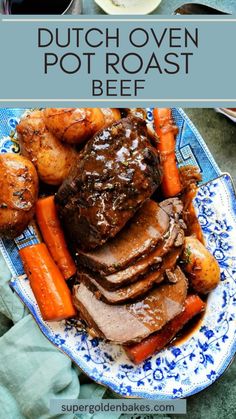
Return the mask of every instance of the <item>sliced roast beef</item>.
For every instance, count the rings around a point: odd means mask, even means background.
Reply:
[[[133,284],[129,286],[124,287],[114,291],[109,291],[102,286],[91,274],[87,273],[83,273],[79,275],[80,280],[86,284],[93,292],[97,299],[101,299],[108,304],[119,304],[135,299],[141,295],[145,294],[152,287],[154,283],[159,283],[163,281],[164,277],[158,270],[157,271],[151,272],[141,279]]]
[[[188,228],[187,227],[183,219],[183,213],[184,207],[183,202],[177,197],[173,197],[175,198],[170,198],[163,201],[159,204],[163,210],[179,224],[182,228],[182,229],[186,230]]]
[[[93,270],[101,272],[103,274],[113,273],[125,268],[144,255],[152,251],[160,241],[164,240],[166,234],[168,234],[170,223],[170,219],[166,212],[162,210],[158,204],[151,200],[147,200],[138,211],[133,218],[119,234],[102,246],[89,252],[78,251],[78,261]]]
[[[177,197],[173,197],[175,198],[170,198],[163,201],[159,203],[159,204],[164,211],[167,212],[168,215],[176,219],[182,216],[183,210],[183,202]]]
[[[110,238],[115,236],[124,226],[146,199],[150,197],[159,185],[161,180],[160,164],[158,151],[151,143],[145,121],[135,117],[129,117],[119,121],[97,133],[86,145],[76,166],[69,177],[61,186],[56,197],[56,201],[62,222],[70,238],[79,248],[88,249],[94,248],[104,243]]]
[[[129,266],[125,269],[112,274],[103,276],[102,279],[102,284],[106,289],[111,290],[117,289],[128,284],[130,284],[138,280],[140,276],[144,275],[150,270],[156,269],[161,266],[163,257],[169,253],[172,248],[181,247],[184,241],[184,233],[180,226],[176,223],[171,222],[168,234],[164,240],[152,251],[148,255],[143,257]]]
[[[187,280],[178,266],[176,272],[177,282],[173,284],[164,284],[152,289],[144,298],[130,304],[122,305],[109,305],[98,299],[90,289],[83,283],[74,287],[74,302],[79,311],[81,317],[87,324],[98,336],[119,344],[124,344],[136,341],[140,341],[151,334],[159,330],[169,321],[181,312],[187,293]]]
[[[170,277],[172,283],[175,276],[174,272],[176,264],[182,250],[179,248],[171,251],[164,259],[160,267],[156,269],[151,271],[145,275],[140,277],[136,282],[113,291],[105,289],[103,285],[103,278],[98,279],[93,274],[86,272],[80,272],[78,276],[79,280],[86,283],[94,292],[96,297],[100,298],[109,304],[120,304],[132,300],[136,299],[141,296],[147,293],[152,287],[154,285],[163,281],[166,270],[168,274],[168,278]]]

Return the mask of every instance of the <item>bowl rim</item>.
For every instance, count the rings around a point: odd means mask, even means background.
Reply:
[[[128,7],[120,6],[116,5],[112,0],[95,0],[95,3],[109,15],[143,15],[148,14],[155,10],[160,4],[163,0],[146,0],[140,4],[136,6],[126,6]],[[135,11],[139,6],[139,11]]]

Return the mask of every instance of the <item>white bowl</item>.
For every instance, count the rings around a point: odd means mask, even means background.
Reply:
[[[98,5],[100,7],[108,14],[123,14],[125,15],[138,14],[142,15],[150,13],[157,8],[157,7],[161,2],[163,0],[147,0],[143,1],[137,0],[95,0],[95,1]]]
[[[232,121],[236,123],[236,111],[234,111],[228,108],[217,108],[216,111],[224,115],[230,119]]]

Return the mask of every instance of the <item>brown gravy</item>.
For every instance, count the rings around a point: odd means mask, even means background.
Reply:
[[[196,316],[185,325],[182,330],[178,333],[177,334],[172,341],[171,344],[175,346],[182,344],[190,338],[200,327],[203,321],[204,315],[205,315],[205,311]]]
[[[171,345],[178,346],[176,345],[182,344],[190,338],[191,338],[196,331],[200,329],[202,323],[205,315],[206,309],[205,307],[205,310],[194,317],[178,332],[171,342]],[[205,303],[207,307],[207,302],[208,296],[205,296],[201,295],[201,298]]]
[[[193,201],[197,193],[198,189],[197,183],[202,179],[201,175],[197,167],[193,166],[185,166],[180,168],[180,172],[181,182],[183,186],[182,200],[184,204],[184,218],[187,226],[187,230],[186,235],[192,235],[196,237],[200,241],[204,244],[204,239],[201,227],[198,220],[193,203]]]

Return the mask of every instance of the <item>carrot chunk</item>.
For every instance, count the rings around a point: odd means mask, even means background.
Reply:
[[[75,263],[70,254],[68,249],[63,231],[59,220],[55,203],[54,196],[50,196],[46,198],[39,199],[36,205],[36,216],[37,222],[39,226],[44,240],[53,258],[63,275],[65,279],[71,278],[76,272],[76,267]]]
[[[165,198],[173,197],[177,195],[181,192],[182,188],[180,179],[179,172],[177,165],[175,151],[175,138],[178,130],[174,123],[172,116],[171,109],[167,108],[155,108],[153,112],[155,129],[159,139],[158,149],[160,153],[163,170],[162,191]]]
[[[23,248],[19,251],[23,264],[25,272],[29,279],[31,287],[41,312],[43,319],[47,321],[56,321],[69,318],[76,315],[76,311],[73,305],[71,293],[63,276],[58,267],[53,260],[45,244],[42,243]]]

